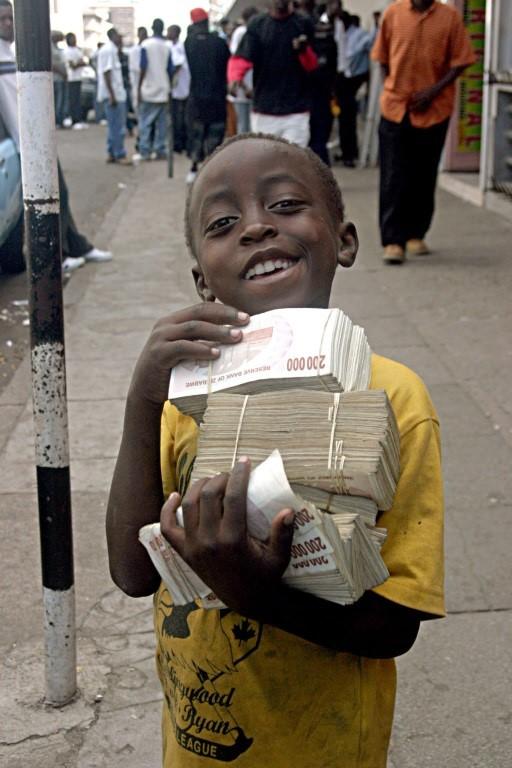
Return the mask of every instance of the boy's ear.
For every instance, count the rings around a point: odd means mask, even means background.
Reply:
[[[355,226],[352,222],[341,222],[339,229],[339,234],[340,246],[337,259],[339,265],[347,268],[352,266],[355,260],[359,247],[358,235]]]
[[[195,261],[192,267],[192,272],[196,287],[197,292],[202,301],[208,301],[213,302],[217,299],[210,290],[207,285],[200,265]]]

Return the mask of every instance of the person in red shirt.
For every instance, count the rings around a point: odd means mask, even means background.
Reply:
[[[476,59],[459,11],[436,0],[396,0],[383,14],[382,23],[371,56],[382,65],[385,77],[381,101],[381,120],[379,128],[380,154],[380,207],[379,218],[384,262],[389,263],[403,263],[407,253],[419,255],[430,253],[424,239],[433,218],[437,170],[454,102],[456,78]]]

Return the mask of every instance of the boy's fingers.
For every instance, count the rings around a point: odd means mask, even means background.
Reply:
[[[222,522],[223,528],[236,538],[241,538],[245,536],[247,531],[246,509],[247,491],[251,467],[250,461],[248,457],[241,457],[235,465],[227,484],[224,500],[224,514]]]
[[[284,509],[279,512],[274,519],[271,526],[269,545],[271,549],[285,568],[290,560],[292,542],[294,530],[293,526],[295,515],[292,509]]]
[[[176,515],[177,510],[180,504],[181,498],[178,493],[172,493],[163,506],[161,512],[160,521],[161,533],[180,554],[183,550],[185,538],[185,534],[182,528],[178,526]]]
[[[193,320],[188,320],[178,325],[174,324],[167,328],[164,334],[167,341],[174,341],[182,339],[187,340],[200,340],[211,341],[224,344],[236,343],[242,339],[243,335],[242,329],[224,325],[219,325],[209,321]]]
[[[217,538],[218,528],[223,515],[223,501],[229,474],[223,473],[208,479],[201,489],[200,504],[200,515],[198,531],[201,541],[213,543]]]
[[[187,535],[194,534],[195,536],[199,524],[200,512],[200,501],[202,488],[208,481],[208,477],[193,483],[185,495],[182,502],[184,529]]]
[[[190,320],[198,320],[223,325],[243,325],[247,324],[250,318],[248,314],[226,305],[214,302],[204,302],[177,312],[173,316],[173,323],[184,323]]]

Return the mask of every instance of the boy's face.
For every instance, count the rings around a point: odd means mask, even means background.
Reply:
[[[313,166],[296,149],[267,140],[248,139],[233,143],[210,161],[195,183],[190,204],[190,219],[193,224],[193,243],[198,262],[194,270],[198,291],[203,298],[206,294],[249,314],[287,307],[327,307],[337,263],[350,267],[357,251],[357,238],[353,225],[337,222],[325,199],[326,192]]]

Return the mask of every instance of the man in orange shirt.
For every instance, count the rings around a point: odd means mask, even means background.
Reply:
[[[379,128],[380,152],[380,207],[379,216],[384,262],[389,263],[403,263],[406,253],[428,254],[429,250],[424,239],[432,221],[437,170],[455,98],[455,79],[476,59],[460,15],[457,10],[436,0],[397,0],[384,12],[380,30],[371,54],[382,66],[385,78],[381,102],[381,120]]]

